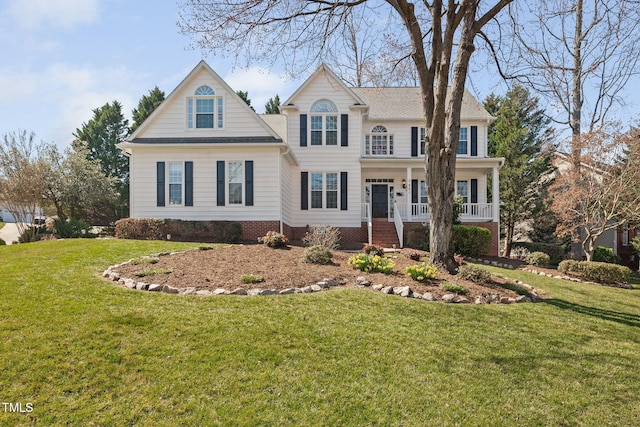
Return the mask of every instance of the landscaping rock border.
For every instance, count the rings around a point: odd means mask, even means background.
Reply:
[[[198,290],[194,287],[176,288],[168,285],[150,284],[121,276],[117,269],[122,266],[130,264],[132,260],[108,267],[102,274],[102,277],[111,281],[116,282],[125,288],[150,292],[161,292],[171,294],[194,295],[231,295],[252,296],[285,295],[289,294],[321,292],[347,283],[339,283],[332,279],[326,278],[313,285],[280,290],[252,288],[252,289],[237,288],[231,291],[221,288],[213,290]],[[358,287],[371,289],[385,294],[408,298],[419,299],[431,302],[441,301],[447,303],[467,304],[473,302],[463,295],[449,294],[443,295],[439,301],[436,296],[429,292],[422,294],[414,292],[409,286],[385,286],[381,284],[372,285],[370,281],[364,276],[358,276],[354,283]],[[473,304],[507,304],[540,301],[540,297],[533,287],[520,281],[514,282],[530,291],[528,295],[515,298],[501,297],[496,294],[485,295],[475,298]],[[200,249],[193,249],[188,251],[159,253],[141,257],[142,258],[153,258],[196,251]]]

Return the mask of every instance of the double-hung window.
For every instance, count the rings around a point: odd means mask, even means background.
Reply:
[[[313,104],[310,111],[310,121],[311,145],[316,146],[323,145],[334,146],[338,145],[338,108],[334,103],[326,99],[322,99]]]
[[[194,96],[187,98],[187,129],[211,129],[224,127],[224,100],[222,96],[216,96],[215,91],[207,85],[203,85],[196,90]]]
[[[465,204],[469,202],[468,183],[468,181],[457,181],[456,188],[456,194],[462,197],[462,202]]]
[[[373,127],[369,135],[365,135],[365,155],[393,155],[394,151],[393,135],[389,135],[386,128],[380,125],[378,125]]]
[[[424,127],[421,127],[420,130],[420,141],[419,139],[420,147],[420,154],[423,155],[425,154],[425,135],[426,131]]]
[[[469,154],[469,145],[468,128],[464,127],[460,127],[460,135],[458,145],[458,149],[457,154],[459,155],[463,155],[465,156]]]
[[[338,173],[318,173],[314,172],[309,175],[311,175],[311,208],[318,209],[325,207],[329,209],[338,209]]]
[[[229,162],[228,165],[229,174],[228,179],[229,199],[228,201],[230,205],[243,203],[242,197],[243,193],[243,179],[244,173],[243,162]]]
[[[420,204],[424,204],[428,203],[427,191],[426,186],[426,181],[422,180],[420,182],[419,199]]]
[[[182,163],[169,163],[169,205],[181,205],[183,201],[183,167]]]

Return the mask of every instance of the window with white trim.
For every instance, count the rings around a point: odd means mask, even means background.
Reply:
[[[622,246],[629,246],[629,227],[628,223],[624,223],[622,227]]]
[[[420,145],[420,154],[423,155],[425,154],[425,139],[426,129],[423,127],[421,127],[420,130],[420,137],[419,141]]]
[[[243,204],[243,186],[244,168],[243,162],[228,162],[228,201],[229,205],[238,204]]]
[[[183,197],[183,163],[169,163],[169,167],[168,171],[169,177],[169,205],[182,205]]]
[[[194,96],[187,98],[187,129],[206,129],[223,128],[224,124],[224,100],[222,96],[216,96],[215,91],[207,85],[202,85],[194,92]]]
[[[334,146],[338,145],[338,108],[334,103],[326,99],[322,99],[315,102],[312,106],[310,112],[310,145],[315,146],[323,145]]]
[[[389,135],[386,127],[379,125],[375,125],[371,130],[370,134],[365,135],[365,155],[393,155],[394,149],[393,135]]]
[[[311,208],[316,209],[322,209],[323,207],[329,209],[338,209],[338,196],[339,192],[338,173],[331,173],[311,172]]]
[[[425,204],[428,203],[427,191],[426,186],[426,181],[422,180],[420,181],[419,198],[419,203]]]
[[[469,153],[469,145],[468,128],[464,127],[460,127],[460,135],[458,145],[458,149],[457,154],[460,155],[468,155]]]
[[[456,194],[462,197],[462,202],[465,204],[469,202],[469,194],[468,190],[469,186],[468,181],[457,181],[456,186]]]

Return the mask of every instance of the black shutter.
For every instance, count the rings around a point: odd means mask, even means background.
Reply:
[[[225,161],[217,161],[217,206],[225,206]]]
[[[308,176],[308,172],[301,172],[301,210],[308,210],[308,188],[309,184],[308,181],[309,177]]]
[[[193,206],[193,161],[186,161],[184,165],[185,169],[185,206]]]
[[[348,173],[346,172],[341,172],[340,175],[340,196],[341,204],[340,209],[342,210],[346,210],[348,209],[347,202],[347,181]]]
[[[473,203],[478,203],[478,180],[476,179],[471,179],[471,198],[470,202]]]
[[[411,199],[412,203],[419,203],[419,183],[417,179],[413,179],[412,181],[411,179]]]
[[[245,206],[253,206],[254,202],[253,197],[254,190],[253,167],[253,161],[245,161]]]
[[[165,162],[157,162],[157,206],[165,206]]]
[[[306,147],[307,145],[307,115],[305,114],[300,114],[300,146],[302,147]]]
[[[478,156],[478,152],[477,133],[477,126],[471,126],[471,156]]]
[[[412,127],[411,130],[411,157],[417,157],[418,155],[418,127]]]
[[[348,146],[348,114],[342,114],[341,117],[341,146],[345,147]]]

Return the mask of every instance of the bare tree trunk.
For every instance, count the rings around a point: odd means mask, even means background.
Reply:
[[[511,218],[505,226],[505,244],[501,256],[509,258],[513,242],[513,238],[515,225]]]
[[[580,170],[581,156],[581,120],[583,99],[582,90],[582,43],[583,37],[582,33],[583,19],[583,0],[577,0],[575,8],[575,28],[573,48],[573,63],[572,78],[573,82],[572,95],[573,111],[571,112],[570,127],[572,132],[571,143],[571,156],[574,166]]]

